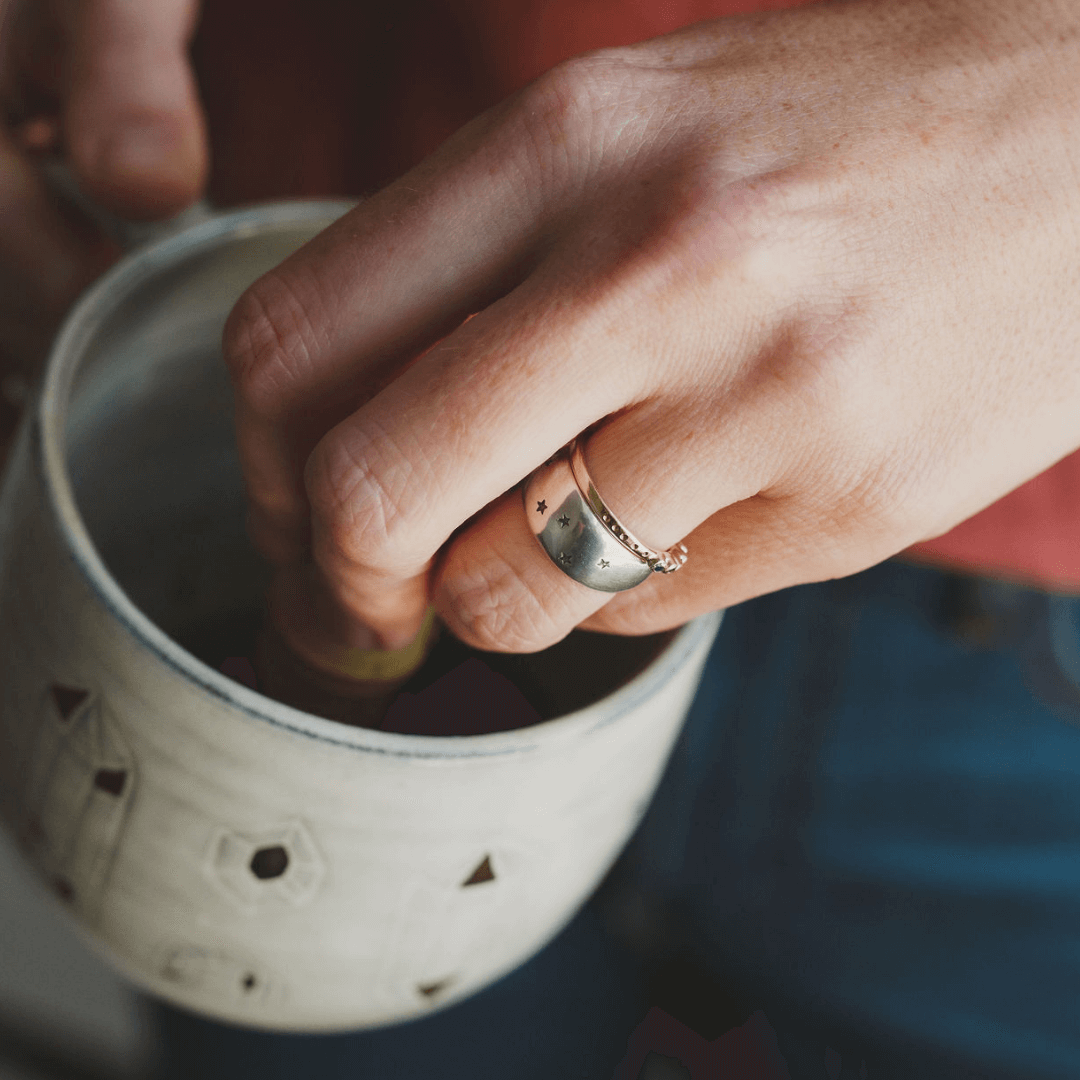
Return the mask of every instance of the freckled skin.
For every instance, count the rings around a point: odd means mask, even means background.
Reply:
[[[424,589],[454,632],[482,648],[541,648],[579,624],[624,633],[651,631],[780,586],[854,572],[960,520],[1076,448],[1080,379],[1072,359],[1080,326],[1039,313],[1071,313],[1080,217],[1073,153],[1053,133],[1080,101],[1080,59],[1055,30],[1078,17],[1061,7],[951,3],[935,7],[865,2],[702,24],[657,41],[596,53],[562,66],[449,141],[423,167],[355,211],[380,257],[356,291],[404,326],[435,325],[440,308],[426,304],[423,275],[448,256],[468,281],[494,274],[505,288],[373,400],[327,434],[308,461],[306,494],[316,521],[343,512],[338,493],[346,483],[352,505],[376,505],[383,530],[358,539],[346,528],[313,555],[356,618],[373,621],[367,598],[405,586],[411,567],[435,566]],[[584,429],[591,472],[613,511],[652,547],[664,548],[687,536],[691,561],[678,574],[611,598],[580,587],[530,543],[519,503],[498,496]],[[336,463],[360,461],[376,427],[384,441],[367,480]],[[402,249],[419,253],[415,267],[388,257],[379,221],[389,221]],[[327,271],[343,253],[344,222],[319,251]],[[418,198],[435,210],[414,224],[397,207]],[[400,587],[372,569],[391,556],[400,570]],[[354,370],[364,367],[366,332],[356,328]],[[281,271],[299,277],[311,254],[300,252]],[[404,505],[384,504],[393,491],[407,493]]]
[[[954,523],[1075,448],[1080,379],[1070,358],[1080,327],[1040,318],[1039,311],[1068,312],[1080,212],[1070,154],[1050,133],[1080,96],[1080,60],[1012,5],[953,4],[931,11],[902,4],[859,3],[694,27],[660,41],[595,54],[563,67],[446,145],[429,163],[422,189],[448,220],[474,222],[476,235],[458,234],[457,264],[481,275],[507,246],[527,245],[512,287],[323,440],[309,465],[307,491],[315,517],[334,511],[332,461],[375,423],[400,452],[378,460],[379,484],[352,487],[354,500],[380,500],[414,453],[422,455],[419,490],[382,536],[368,536],[365,559],[314,548],[340,592],[363,598],[381,550],[407,565],[427,565],[465,518],[477,515],[441,555],[427,590],[453,630],[482,648],[540,648],[580,623],[626,634],[653,630],[779,586],[856,571]],[[677,575],[612,598],[581,589],[521,538],[525,517],[502,492],[586,427],[591,471],[614,511],[651,545],[662,549],[689,534],[690,563]],[[405,322],[428,319],[421,296],[392,261],[377,268],[402,286],[378,295]],[[410,231],[392,186],[355,216],[390,218],[404,238]],[[498,580],[499,617],[477,620],[469,605],[496,595],[476,587],[488,572]],[[1032,189],[1029,164],[1049,156],[1049,182]],[[514,198],[523,176],[544,191],[539,203]],[[415,235],[440,250],[445,231],[425,225]],[[1022,29],[1029,41],[1024,51],[1003,48]],[[1027,342],[1023,353],[1000,348],[1006,338]],[[977,42],[968,28],[976,15],[985,29]],[[491,152],[503,163],[492,184]],[[352,613],[370,620],[361,598]],[[363,365],[363,332],[353,347]],[[1002,124],[1002,101],[1016,113]],[[484,191],[473,183],[483,161]]]
[[[463,85],[450,126],[417,122],[395,143],[390,123],[335,105],[307,124],[297,101],[343,102],[365,8],[335,4],[310,14],[285,0],[250,27],[208,0],[196,52],[216,152],[212,189],[219,198],[316,193],[340,176],[370,197],[243,297],[225,335],[256,541],[287,576],[311,562],[342,637],[406,638],[430,600],[463,639],[486,649],[538,650],[579,625],[642,634],[785,585],[853,572],[952,526],[1076,448],[1080,204],[1075,131],[1080,109],[1080,13],[1051,0],[858,0],[712,21],[556,64],[537,46],[534,82],[525,88]],[[77,175],[119,213],[160,214],[195,197],[207,177],[206,133],[184,49],[195,27],[195,4],[178,0],[122,5],[83,0],[58,31],[84,77],[51,88]],[[53,136],[28,113],[25,139],[1,144],[0,277],[0,352],[31,368],[60,312],[117,252],[58,212],[33,167],[32,154]],[[545,558],[511,489],[581,431],[595,483],[620,519],[655,549],[687,537],[691,561],[678,573],[615,596],[586,591]],[[117,165],[94,138],[118,116],[156,119],[165,148],[145,174]],[[296,30],[281,56],[299,58],[278,81],[277,138],[258,142],[268,99],[242,93],[266,69],[276,17]],[[115,64],[124,16],[145,22],[144,44]],[[221,61],[255,33],[260,47],[243,55],[243,78]],[[263,167],[243,173],[240,149]]]

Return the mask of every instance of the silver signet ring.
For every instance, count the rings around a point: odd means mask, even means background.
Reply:
[[[669,573],[676,571],[688,560],[687,548],[681,543],[666,551],[656,551],[645,546],[622,525],[601,498],[587,472],[580,443],[575,440],[565,451],[536,470],[524,486],[525,509],[531,527],[541,546],[557,567],[574,580],[592,589],[607,592],[623,591],[639,585],[654,572]]]

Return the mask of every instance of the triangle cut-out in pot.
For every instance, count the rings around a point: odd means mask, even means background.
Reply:
[[[468,878],[462,883],[462,887],[473,886],[490,881],[495,880],[495,875],[491,866],[490,856],[486,855],[482,861]]]
[[[62,719],[67,721],[89,697],[89,692],[84,690],[55,683],[50,686],[50,692],[54,703]]]

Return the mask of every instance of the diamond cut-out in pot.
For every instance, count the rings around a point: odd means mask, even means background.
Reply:
[[[197,992],[200,998],[207,1000],[225,1000],[248,1007],[258,1008],[281,991],[281,983],[249,956],[239,956],[216,950],[195,946],[177,948],[168,955],[160,970],[160,977],[168,983],[186,988],[187,992]]]
[[[62,880],[67,885],[58,891],[77,909],[81,918],[92,923],[98,913],[122,836],[138,770],[121,722],[100,695],[66,682],[47,683],[41,691],[42,718],[26,767],[23,838],[38,869],[50,880]]]

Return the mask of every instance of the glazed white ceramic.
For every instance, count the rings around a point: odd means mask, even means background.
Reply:
[[[297,202],[220,216],[128,257],[83,297],[56,341],[39,407],[20,431],[0,500],[0,811],[32,863],[92,940],[123,973],[154,994],[214,1017],[262,1027],[309,1031],[369,1027],[417,1016],[472,993],[526,959],[561,928],[596,886],[644,812],[693,694],[720,616],[702,618],[682,629],[654,662],[622,688],[579,712],[516,731],[462,738],[406,736],[345,727],[271,702],[203,664],[169,636],[208,618],[229,615],[258,599],[264,574],[244,539],[242,485],[231,438],[231,402],[218,346],[224,318],[244,287],[343,212],[340,204]]]

